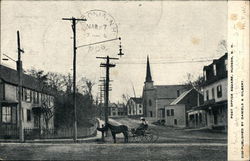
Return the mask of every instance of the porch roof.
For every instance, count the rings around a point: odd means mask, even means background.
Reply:
[[[188,112],[199,110],[208,110],[209,108],[214,109],[212,108],[217,107],[223,105],[227,105],[227,100],[225,100],[221,101],[212,103],[205,104],[198,106],[192,108],[191,110],[187,111]]]
[[[41,114],[46,112],[50,112],[52,111],[48,108],[43,108],[39,106],[34,106],[36,107],[32,107],[32,112],[35,114]]]
[[[19,103],[15,101],[1,100],[0,99],[0,104],[5,105],[15,105]]]

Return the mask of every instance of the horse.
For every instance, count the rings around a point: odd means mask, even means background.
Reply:
[[[111,133],[113,137],[114,143],[116,143],[116,134],[123,133],[124,137],[124,142],[127,143],[128,143],[128,127],[126,125],[122,125],[116,126],[109,124],[111,123],[106,123],[105,127],[106,125],[111,131]]]

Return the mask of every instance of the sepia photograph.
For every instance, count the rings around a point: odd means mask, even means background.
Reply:
[[[181,161],[204,161],[249,160],[249,154],[249,79],[249,48],[245,47],[249,42],[249,37],[244,38],[249,29],[249,2],[245,1],[232,3],[228,1],[76,1],[72,0],[34,1],[25,0],[19,1],[1,0],[0,91],[0,160],[81,160],[92,161],[133,160],[140,161],[144,160]],[[246,75],[237,75],[237,73],[245,73]],[[242,56],[237,55],[238,51]]]

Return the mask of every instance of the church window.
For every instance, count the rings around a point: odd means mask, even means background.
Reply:
[[[149,106],[152,106],[152,102],[153,101],[149,100]]]

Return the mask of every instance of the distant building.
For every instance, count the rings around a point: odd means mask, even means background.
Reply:
[[[203,70],[205,81],[205,85],[203,89],[204,95],[204,104],[199,106],[195,107],[188,111],[189,123],[190,127],[207,127],[217,129],[222,129],[226,130],[227,126],[227,85],[228,81],[227,79],[228,65],[228,61],[227,52],[226,54],[221,57],[221,58],[213,60],[213,61],[214,62],[207,66],[204,66]]]
[[[128,116],[142,116],[143,114],[143,109],[142,98],[131,97],[128,101],[126,107],[127,105],[127,112]]]
[[[165,125],[170,126],[183,127],[187,127],[188,125],[187,111],[191,109],[191,108],[200,104],[201,103],[203,103],[203,95],[196,90],[195,89],[191,89],[189,90],[184,92],[177,98],[171,103],[165,107],[166,115],[164,118],[166,122]]]
[[[184,92],[188,90],[186,85],[154,85],[151,74],[149,59],[147,56],[146,78],[144,84],[142,97],[143,105],[143,109],[144,109],[143,113],[145,117],[151,117],[156,119],[165,118],[166,113],[165,112],[165,107],[175,100],[178,97]]]
[[[109,116],[112,117],[122,117],[127,116],[127,112],[126,107],[124,104],[117,103],[119,104],[111,103],[109,105],[109,112],[110,110]]]
[[[21,90],[22,98],[22,102],[23,124],[23,128],[36,129],[41,129],[46,127],[46,117],[47,119],[49,114],[51,117],[47,123],[48,128],[54,128],[54,121],[52,113],[54,112],[54,98],[52,94],[51,95],[51,90],[47,87],[42,86],[37,79],[29,75],[23,74],[22,81],[22,92]],[[13,127],[18,128],[19,126],[19,117],[18,113],[19,109],[18,98],[18,73],[17,71],[2,65],[0,65],[0,135],[4,135],[2,134],[8,131],[4,131]],[[46,105],[46,108],[43,107]]]

